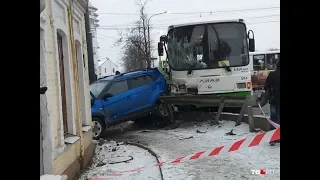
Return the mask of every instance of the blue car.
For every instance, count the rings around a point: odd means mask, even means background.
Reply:
[[[156,67],[151,69],[148,69],[125,73],[118,75],[105,77],[98,80],[90,85],[91,104],[92,120],[94,124],[93,133],[94,139],[99,139],[107,127],[131,120],[137,122],[142,117],[152,115],[159,117],[166,121],[170,120],[169,111],[168,106],[161,103],[158,99],[161,95],[166,95],[168,92],[167,84],[163,76]]]

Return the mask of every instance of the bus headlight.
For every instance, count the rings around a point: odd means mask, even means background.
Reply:
[[[237,89],[245,89],[246,87],[246,83],[237,83]]]

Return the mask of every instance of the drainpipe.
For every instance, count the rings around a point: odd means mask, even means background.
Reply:
[[[85,22],[86,36],[87,45],[88,57],[88,62],[89,80],[89,84],[90,84],[97,80],[97,75],[95,74],[94,61],[93,50],[92,35],[90,25],[89,13],[90,15],[89,8],[89,1],[87,0],[87,2],[86,13],[84,14],[85,18]]]
[[[40,0],[40,13],[45,9],[46,3],[45,5],[45,0]]]
[[[76,135],[80,137],[80,155],[79,157],[80,169],[83,169],[83,164],[84,147],[82,125],[82,120],[80,114],[80,94],[79,81],[78,62],[76,52],[76,47],[74,38],[73,19],[73,1],[75,0],[72,0],[69,5],[67,9],[68,13],[69,33],[70,35],[71,49],[73,68],[75,93],[75,102],[76,106],[75,111],[76,111],[75,116],[76,122],[77,120],[76,131]]]

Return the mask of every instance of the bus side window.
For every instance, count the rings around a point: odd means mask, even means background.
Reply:
[[[258,71],[265,70],[265,55],[263,54],[259,55],[253,55],[253,67],[254,71]]]
[[[277,54],[267,54],[266,58],[267,60],[267,69],[270,70],[275,70],[277,62],[278,62],[278,59],[279,55]]]

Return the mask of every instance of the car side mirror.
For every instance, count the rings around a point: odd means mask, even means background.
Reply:
[[[112,94],[108,93],[106,93],[103,97],[103,99],[107,99],[113,96]]]

